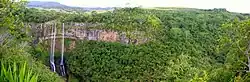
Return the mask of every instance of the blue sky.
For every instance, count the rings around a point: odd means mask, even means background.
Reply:
[[[92,7],[112,7],[116,6],[117,7],[122,7],[126,6],[126,3],[130,3],[130,6],[136,6],[140,5],[144,7],[181,7],[198,8],[202,9],[221,8],[225,8],[230,11],[235,12],[250,13],[250,3],[249,5],[250,0],[29,0],[32,1],[52,1],[59,2],[62,4],[68,5],[71,6]]]

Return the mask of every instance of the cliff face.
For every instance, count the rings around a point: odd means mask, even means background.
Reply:
[[[124,32],[120,33],[116,31],[106,30],[102,30],[86,28],[87,27],[86,25],[90,26],[89,24],[72,24],[65,26],[65,33],[64,35],[65,39],[70,40],[69,44],[65,46],[65,51],[70,50],[74,48],[76,43],[74,42],[77,40],[94,40],[98,41],[115,42],[119,42],[125,44],[139,44],[144,43],[148,40],[146,39],[141,39],[144,37],[140,37],[136,39],[129,39]],[[54,27],[56,26],[52,23],[49,24],[29,24],[32,30],[31,35],[36,38],[34,38],[34,44],[36,44],[40,41],[43,41],[47,43],[47,44],[52,44],[50,43],[53,37],[54,33],[52,33],[52,27]],[[56,36],[56,43],[55,48],[57,51],[61,51],[61,45],[62,31],[61,26],[63,25],[56,25],[57,29]],[[48,50],[50,50],[50,46],[48,45]],[[97,25],[93,25],[91,26],[96,26]]]
[[[70,29],[66,31],[65,35],[68,36],[77,38],[77,40],[97,40],[101,41],[114,42],[118,42],[127,43],[127,39],[128,40],[125,36],[121,36],[117,33],[119,32],[114,31],[98,30],[94,30],[78,29]]]
[[[91,26],[88,24],[72,24],[67,26],[65,30],[65,38],[77,40],[96,40],[100,41],[115,42],[119,42],[127,44],[129,43],[136,44],[142,43],[146,42],[146,39],[129,39],[126,35],[125,33],[120,33],[116,31],[106,30],[90,29],[86,29],[87,26],[85,25]],[[51,31],[52,31],[53,24],[43,24],[39,25],[32,25],[37,27],[32,27],[34,30],[33,35],[41,40],[47,40],[52,38],[53,34]],[[62,38],[62,34],[61,32],[60,25],[57,25],[57,31],[56,38]],[[91,25],[94,26],[96,25]],[[69,28],[70,27],[72,28]]]

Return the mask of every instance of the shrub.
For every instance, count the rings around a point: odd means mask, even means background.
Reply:
[[[30,71],[27,67],[27,64],[25,63],[22,64],[18,63],[20,64],[13,63],[12,65],[10,64],[1,63],[1,67],[0,80],[2,82],[37,82],[38,80],[38,75],[31,70]]]
[[[25,49],[26,49],[30,50],[29,49],[26,45],[26,47],[16,46],[14,46],[10,47],[0,47],[0,52],[1,50],[0,54],[1,58],[0,56],[0,62],[5,63],[19,63],[21,64],[27,62],[27,66],[28,66],[27,68],[31,70],[38,75],[38,81],[41,82],[62,82],[62,79],[56,74],[50,71],[45,65],[38,61],[35,61],[33,57],[28,53],[27,53]]]
[[[208,76],[205,70],[203,73],[204,74],[198,74],[200,75],[196,74],[193,79],[190,80],[190,82],[207,82],[208,78]]]

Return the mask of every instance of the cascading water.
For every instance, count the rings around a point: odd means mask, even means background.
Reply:
[[[51,38],[51,48],[50,59],[50,63],[51,71],[56,72],[56,70],[54,60],[55,44],[55,40],[56,30],[56,23],[54,27],[52,25],[52,32],[51,32],[53,36],[53,38]]]
[[[60,68],[60,72],[61,76],[65,76],[66,75],[65,71],[64,60],[64,24],[63,22],[62,31],[62,44],[61,55]]]

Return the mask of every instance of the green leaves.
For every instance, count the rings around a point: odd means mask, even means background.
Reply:
[[[204,71],[202,75],[200,75],[196,74],[194,78],[188,82],[207,82],[208,80],[208,75],[206,71]]]
[[[58,75],[50,71],[48,67],[47,67],[39,61],[38,61],[28,53],[28,49],[29,50],[31,50],[28,45],[18,44],[18,45],[14,43],[16,45],[10,46],[1,46],[0,49],[0,62],[6,64],[5,67],[7,71],[6,65],[7,66],[9,65],[7,64],[13,65],[15,63],[19,65],[17,66],[15,68],[14,66],[12,71],[14,71],[16,69],[17,71],[22,69],[18,67],[19,66],[23,64],[26,62],[27,64],[26,68],[28,68],[24,71],[32,71],[32,73],[30,73],[30,76],[32,76],[32,74],[37,74],[39,82],[61,82],[62,80]],[[23,76],[25,77],[28,75]],[[30,52],[32,51],[29,51]]]
[[[21,63],[16,64],[18,63],[13,63],[12,65],[9,63],[2,63],[1,61],[1,65],[0,80],[2,82],[37,82],[38,80],[38,76],[37,74],[32,72],[31,70],[27,68],[27,64],[25,63],[21,64]]]
[[[249,25],[250,27],[250,21],[248,20],[241,21],[237,20],[235,20],[229,23],[223,24],[221,30],[222,30],[222,34],[219,40],[220,43],[218,49],[219,47],[220,53],[225,55],[225,63],[228,68],[230,68],[230,70],[228,71],[244,71],[249,69],[250,68],[246,65],[250,63],[246,62],[248,61],[248,57],[246,53],[247,51],[248,53],[248,47],[249,43],[248,43],[250,39],[250,30]],[[248,74],[242,74],[244,75],[239,75],[239,77],[245,77],[249,78]],[[243,80],[249,81],[249,79],[245,79]],[[242,72],[238,72],[240,73]]]
[[[54,20],[62,22],[77,22],[97,24],[102,24],[98,27],[92,27],[95,29],[101,29],[110,30],[127,33],[128,38],[132,39],[143,38],[147,38],[152,42],[136,46],[131,44],[126,45],[117,43],[113,43],[89,41],[78,42],[76,48],[69,53],[67,63],[71,72],[82,81],[135,81],[139,80],[146,81],[156,80],[171,81],[190,81],[193,77],[193,81],[205,81],[209,80],[214,81],[228,81],[234,73],[232,70],[228,69],[224,72],[224,65],[226,63],[225,68],[244,69],[243,64],[239,64],[239,60],[246,61],[241,51],[246,49],[245,45],[249,38],[249,21],[243,22],[238,21],[227,24],[220,28],[221,24],[232,20],[235,18],[246,19],[240,14],[235,14],[224,11],[218,10],[207,11],[194,9],[166,10],[131,8],[127,8],[115,9],[114,11],[101,13],[93,12],[91,14],[83,13],[65,13],[53,11],[49,11],[34,9],[20,9],[22,5],[10,3],[8,0],[2,0],[0,5],[0,18],[1,21],[0,26],[3,33],[7,32],[18,38],[24,38],[26,33],[22,32],[23,21],[28,22],[42,23]],[[33,61],[33,59],[27,56],[28,55],[24,48],[15,48],[11,45],[3,47],[0,52],[0,56],[3,57],[2,61],[19,61],[19,59],[32,61],[32,71],[39,74],[38,81],[51,82],[61,79],[56,74],[49,72],[48,68],[41,64]],[[22,68],[20,74],[21,80],[36,80],[38,77],[32,77],[33,73],[32,72],[26,73],[28,71]],[[18,66],[12,68],[7,68],[2,72],[6,72],[10,70],[16,72],[18,67]],[[10,74],[7,76],[10,80],[17,79],[16,74]],[[36,51],[45,55],[44,49],[37,48]],[[205,70],[209,74],[204,74],[204,76],[196,75]],[[216,75],[222,75],[227,74],[224,76],[219,78],[215,78]],[[3,4],[2,3],[9,3],[11,6]],[[219,70],[220,71],[210,71],[214,69]],[[23,79],[27,76],[30,79]],[[12,44],[22,44],[17,42]],[[4,48],[10,48],[5,51]]]
[[[200,64],[199,60],[205,60],[207,57],[196,59],[188,54],[171,54],[169,49],[160,44],[152,43],[142,45],[138,46],[130,45],[125,45],[117,43],[98,42],[94,41],[78,41],[75,49],[68,53],[67,62],[68,67],[72,74],[85,81],[100,81],[98,80],[107,81],[138,81],[136,80],[144,81],[148,80],[179,81],[189,81],[193,77],[195,73],[199,73],[201,69],[208,67],[206,66],[201,66],[207,62],[201,63]]]
[[[76,76],[81,76],[77,78],[79,78],[84,80],[85,81],[96,81],[100,80],[105,81],[131,81],[142,80],[159,79],[163,77],[158,75],[162,75],[160,69],[157,65],[158,63],[163,62],[162,60],[156,61],[154,60],[160,58],[158,57],[153,55],[153,52],[151,53],[144,48],[140,48],[135,46],[129,45],[124,45],[117,43],[94,42],[92,41],[85,41],[83,42],[79,42],[74,50],[68,54],[67,61],[67,63],[71,72]]]
[[[0,3],[1,4],[2,4],[4,5],[1,5],[0,12],[0,35],[5,34],[11,34],[9,35],[15,39],[15,41],[22,41],[27,40],[27,36],[26,31],[23,31],[27,29],[25,27],[24,29],[23,20],[22,22],[23,16],[23,12],[19,12],[23,9],[21,8],[25,8],[24,6],[24,2],[21,0],[17,2],[13,2],[10,0],[2,0]],[[16,40],[17,39],[19,40]]]
[[[44,23],[50,21],[57,20],[61,20],[58,18],[62,17],[66,17],[62,15],[65,15],[59,12],[53,11],[41,10],[33,8],[25,8],[21,10],[24,12],[22,13],[25,13],[23,21],[25,22],[34,23]],[[63,21],[66,19],[60,19]]]
[[[77,42],[77,46],[69,54],[67,62],[70,70],[74,75],[86,81],[96,81],[100,80],[109,81],[127,81],[148,80],[179,81],[190,81],[193,77],[193,81],[229,81],[234,73],[228,70],[223,71],[224,68],[223,63],[230,61],[230,58],[235,56],[224,56],[227,55],[224,51],[228,48],[223,46],[224,50],[217,49],[221,46],[220,41],[232,41],[231,39],[221,36],[222,35],[232,29],[238,30],[234,28],[229,29],[224,27],[220,28],[221,25],[236,18],[240,14],[235,14],[223,11],[209,11],[192,9],[188,10],[153,10],[133,8],[125,8],[123,9],[117,9],[112,12],[110,12],[99,14],[97,13],[91,22],[98,21],[97,23],[105,23],[103,29],[109,29],[124,32],[131,38],[146,37],[150,38],[151,42],[135,46],[136,45],[126,45],[115,43],[88,41]],[[203,76],[201,75],[195,75],[201,73],[205,71]],[[221,77],[215,75],[222,75],[224,74],[229,74]],[[236,33],[247,32],[245,31],[240,31]],[[242,26],[237,24],[234,26]],[[234,65],[230,63],[228,66]],[[244,47],[240,48],[244,50]],[[218,71],[212,71],[214,70],[220,70]],[[236,36],[241,36],[242,34]],[[227,38],[223,40],[222,38]]]
[[[30,38],[27,34],[30,31],[27,31],[28,27],[25,27],[23,23],[25,19],[24,13],[27,16],[28,13],[25,12],[25,6],[22,0],[15,1],[11,0],[1,0],[0,3],[0,61],[2,65],[0,69],[1,69],[1,74],[0,81],[3,82],[34,82],[38,81],[47,82],[61,82],[61,79],[55,74],[51,72],[50,72],[48,68],[37,61],[33,61],[36,59],[32,58],[28,52],[30,52],[30,45],[27,45]],[[25,62],[29,63],[28,64],[27,66]]]

